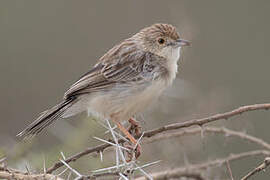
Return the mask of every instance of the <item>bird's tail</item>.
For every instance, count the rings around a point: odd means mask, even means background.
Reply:
[[[26,139],[31,138],[39,133],[44,129],[50,125],[58,119],[64,114],[66,110],[74,104],[76,100],[76,98],[72,98],[63,101],[50,109],[47,110],[41,113],[41,115],[33,122],[29,125],[22,131],[16,136],[23,137]]]

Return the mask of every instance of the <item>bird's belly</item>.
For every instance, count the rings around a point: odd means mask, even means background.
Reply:
[[[150,84],[152,85],[144,85],[134,86],[120,90],[121,88],[117,90],[96,95],[89,98],[88,109],[89,113],[100,117],[109,119],[111,115],[117,115],[117,120],[121,121],[126,120],[133,116],[137,113],[144,111],[153,101],[158,98],[165,88],[165,83],[162,81],[158,81],[156,82]]]

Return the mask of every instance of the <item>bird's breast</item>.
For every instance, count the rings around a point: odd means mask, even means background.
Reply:
[[[126,120],[131,117],[138,113],[143,112],[153,101],[159,97],[166,87],[166,82],[163,80],[158,80],[149,84],[136,85],[128,87],[123,88],[119,88],[116,90],[102,94],[97,95],[93,98],[89,99],[88,112],[101,115],[101,117],[105,118],[109,118],[111,114],[119,113],[119,120]]]
[[[178,70],[178,65],[177,63],[180,57],[180,47],[178,48],[172,49],[170,53],[168,53],[169,55],[167,57],[168,61],[167,62],[167,68],[169,73],[168,78],[169,84],[171,84],[175,78]]]

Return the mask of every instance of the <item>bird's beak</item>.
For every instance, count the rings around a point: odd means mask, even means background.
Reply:
[[[191,46],[191,42],[183,39],[177,39],[176,42],[178,46]]]

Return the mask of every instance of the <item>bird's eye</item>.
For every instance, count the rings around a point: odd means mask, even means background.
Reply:
[[[166,41],[162,38],[159,38],[158,41],[159,44],[164,44],[165,42]]]

